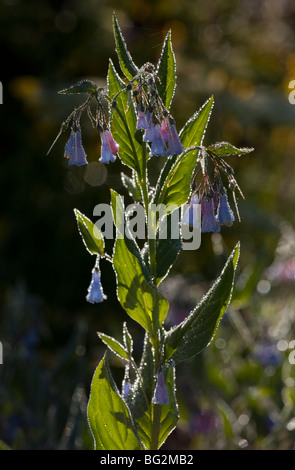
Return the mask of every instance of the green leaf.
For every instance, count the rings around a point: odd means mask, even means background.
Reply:
[[[166,352],[166,359],[174,365],[184,360],[191,358],[203,350],[211,341],[214,336],[219,323],[229,304],[231,297],[233,288],[235,271],[239,256],[239,243],[228,258],[221,274],[206,295],[202,299],[195,309],[191,313],[182,323],[177,326],[170,329],[167,333],[165,342]]]
[[[181,250],[182,245],[179,227],[177,227],[178,236],[177,239],[172,231],[173,215],[169,214],[163,217],[160,221],[157,233],[156,244],[156,271],[155,284],[158,286],[164,279],[168,274],[171,268],[176,261]],[[146,243],[142,251],[142,255],[146,263],[148,263],[148,246]],[[167,226],[167,233],[162,237],[159,235],[162,224]],[[173,231],[176,232],[176,227],[173,227]]]
[[[138,246],[136,242],[129,232],[128,237],[126,234],[128,230],[126,225],[125,212],[123,197],[116,192],[116,191],[111,189],[111,203],[114,221],[116,228],[117,233],[117,237],[124,238],[126,245],[128,249],[138,260],[144,275],[146,279],[149,283],[152,283],[152,279],[148,268],[142,256]]]
[[[128,396],[127,401],[136,424],[139,436],[147,449],[150,449],[151,444],[152,424],[152,406],[151,402],[155,383],[154,378],[154,372],[153,353],[149,339],[148,334],[145,335],[144,348],[139,368],[139,372],[141,379],[136,381],[132,389],[132,393]],[[171,403],[161,406],[160,430],[158,447],[160,448],[175,427],[179,418],[175,392],[175,372],[174,368],[170,368],[165,375],[165,382]]]
[[[135,427],[129,409],[119,393],[110,371],[106,357],[104,357],[98,366],[95,372],[92,380],[90,396],[87,409],[88,420],[94,441],[95,450],[137,450],[143,447],[136,433]]]
[[[124,186],[128,191],[129,195],[132,196],[135,201],[140,201],[142,200],[142,196],[140,188],[135,179],[135,174],[132,178],[123,173],[121,173],[121,179]]]
[[[161,81],[157,81],[157,87],[162,100],[167,110],[169,110],[170,104],[172,100],[174,94],[176,83],[176,69],[175,56],[172,48],[171,39],[171,31],[169,31],[166,36],[164,41],[160,59],[157,66],[157,75]]]
[[[169,305],[167,301],[153,284],[150,279],[149,273],[136,243],[133,239],[126,236],[125,223],[124,208],[121,196],[113,190],[111,190],[113,215],[117,230],[117,235],[114,249],[113,264],[117,280],[117,293],[118,299],[128,315],[140,324],[154,338],[158,328],[163,322],[167,314]]]
[[[111,60],[110,60],[107,79],[108,83],[108,90],[110,99],[113,100],[116,96],[116,109],[111,108],[112,131],[114,139],[119,145],[119,155],[123,163],[140,174],[142,173],[142,150],[141,145],[135,137],[137,116],[132,101],[128,101],[128,94],[125,83],[121,80],[116,71]]]
[[[102,256],[104,255],[104,242],[103,237],[100,231],[95,224],[91,221],[77,209],[73,209],[76,217],[79,232],[86,247],[90,254],[94,254]]]
[[[123,340],[124,344],[130,358],[132,356],[133,348],[133,341],[132,337],[127,328],[126,322],[124,322],[123,327]]]
[[[168,302],[157,289],[150,284],[146,279],[144,275],[140,264],[137,258],[129,250],[124,239],[117,239],[115,243],[115,247],[113,259],[113,265],[116,273],[117,281],[117,294],[119,301],[130,317],[139,323],[144,329],[150,333],[152,337],[155,337],[157,328],[164,320],[167,314],[168,308]]]
[[[204,104],[186,123],[183,128],[180,132],[180,136],[184,147],[187,148],[195,145],[199,146],[202,145],[205,134],[207,127],[212,111],[214,104],[214,99],[212,95]]]
[[[245,155],[250,153],[255,149],[251,148],[238,148],[227,142],[218,142],[207,147],[207,151],[209,151],[221,157],[236,156],[238,156]]]
[[[180,234],[180,232],[178,229],[179,238],[172,238],[171,225],[171,221],[174,214],[168,214],[162,222],[167,223],[167,237],[163,238],[157,238],[156,253],[156,284],[158,285],[168,274],[171,268],[176,261],[178,257],[179,252],[181,251],[182,245]]]
[[[183,204],[187,201],[190,191],[190,185],[193,171],[197,162],[198,154],[198,150],[191,151],[182,153],[177,159],[167,161],[167,165],[171,167],[168,172],[163,168],[163,173],[167,175],[158,196],[157,203],[162,203],[166,205],[173,204],[179,206]],[[214,101],[212,96],[193,117],[189,119],[181,131],[180,135],[184,148],[188,148],[194,146],[199,146],[202,144],[206,130],[211,114]]]
[[[86,80],[82,80],[75,84],[67,88],[60,91],[58,92],[61,94],[76,94],[85,93],[94,94],[98,89],[97,85],[92,81],[90,80],[84,79]]]
[[[134,63],[130,54],[127,48],[126,43],[123,36],[120,28],[115,14],[113,14],[113,28],[116,46],[116,50],[118,57],[121,69],[125,76],[130,80],[137,75],[138,71],[137,67]]]
[[[128,360],[129,356],[127,351],[121,343],[115,339],[103,333],[99,332],[97,333],[100,338],[109,348],[113,353],[124,359]]]

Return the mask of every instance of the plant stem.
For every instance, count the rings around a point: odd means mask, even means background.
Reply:
[[[150,259],[150,270],[154,279],[156,276],[156,252],[155,247],[154,226],[153,215],[151,209],[149,205],[149,201],[147,185],[147,168],[146,149],[146,145],[143,141],[142,148],[142,155],[143,163],[142,161],[143,174],[139,181],[142,191],[143,199],[145,208],[147,224],[148,232],[149,255]],[[153,236],[150,237],[151,232]]]
[[[157,450],[159,446],[159,437],[161,422],[161,409],[162,405],[157,404],[153,404],[153,411],[152,409],[153,416],[152,429],[151,442],[151,446],[150,450]]]

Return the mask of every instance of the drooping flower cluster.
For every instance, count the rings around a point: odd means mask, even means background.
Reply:
[[[65,158],[68,158],[68,163],[71,167],[71,165],[75,165],[79,166],[87,164],[87,158],[84,149],[82,145],[81,132],[80,128],[73,126],[69,139],[65,147]]]
[[[178,134],[175,123],[173,118],[166,109],[160,96],[156,84],[157,77],[154,68],[152,64],[147,63],[142,67],[141,72],[138,76],[136,85],[133,94],[136,103],[137,111],[137,119],[136,128],[144,130],[143,141],[150,143],[150,156],[159,156],[178,155],[182,153],[184,149]]]
[[[232,189],[234,197],[234,191],[237,187],[240,190],[233,175],[233,169],[220,158],[216,159],[213,153],[202,147],[200,157],[197,162],[197,167],[199,164],[201,169],[195,170],[192,180],[192,194],[190,200],[189,206],[184,213],[181,223],[200,229],[202,233],[211,232],[219,232],[222,226],[231,226],[236,219],[228,201],[227,191],[224,185],[220,174],[221,170],[225,173],[228,180],[228,186]],[[209,158],[214,167],[214,176],[213,183],[211,182],[208,169],[209,165]],[[202,169],[201,181],[197,184],[197,177]],[[201,204],[201,209],[200,214],[196,209]]]
[[[230,207],[225,188],[221,188],[223,189],[212,194],[206,194],[200,197],[195,193],[192,195],[189,206],[186,210],[181,220],[182,226],[184,224],[195,227],[196,229],[200,228],[199,214],[197,210],[198,205],[201,204],[201,233],[212,232],[219,232],[222,225],[231,226],[235,219],[233,212]]]
[[[63,131],[67,129],[70,125],[71,129],[70,136],[65,146],[64,157],[68,159],[68,163],[70,166],[74,165],[78,166],[85,165],[88,163],[86,154],[82,144],[81,127],[80,123],[83,112],[87,111],[88,116],[94,128],[99,132],[101,140],[101,155],[100,162],[106,164],[110,162],[114,162],[120,146],[115,142],[106,118],[106,112],[105,107],[103,104],[104,95],[98,92],[89,96],[85,103],[84,103],[72,112],[62,124],[59,133],[48,152],[49,153],[51,149]],[[90,102],[94,95],[96,99],[96,112],[94,116],[90,107]]]

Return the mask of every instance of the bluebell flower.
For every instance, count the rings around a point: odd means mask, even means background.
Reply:
[[[219,232],[220,230],[220,226],[216,219],[214,212],[214,203],[213,198],[209,198],[209,199],[204,198],[201,202],[202,210],[202,223],[201,232]]]
[[[146,111],[146,125],[145,132],[143,136],[143,141],[146,142],[151,142],[153,138],[154,128],[155,125],[153,121],[153,113]]]
[[[64,156],[69,159],[68,162],[69,165],[75,165],[79,166],[84,165],[88,163],[84,149],[82,145],[81,132],[77,130],[72,129],[70,137],[65,147],[65,151]]]
[[[167,144],[168,149],[167,150],[167,155],[181,154],[184,150],[184,148],[181,142],[177,131],[176,128],[174,120],[170,117],[168,117],[162,122],[161,127],[162,136],[164,140]]]
[[[183,225],[187,225],[197,228],[195,229],[200,229],[200,219],[199,204],[200,204],[198,195],[194,193],[191,199],[189,207],[186,210],[181,220],[181,224]]]
[[[119,146],[115,141],[110,130],[106,129],[100,133],[102,145],[101,148],[101,157],[100,162],[107,164],[107,163],[116,161],[115,160],[115,156],[118,152],[119,150]]]
[[[157,380],[152,401],[155,404],[163,405],[169,403],[169,397],[167,389],[165,385],[164,375],[162,371],[159,371],[157,375]]]
[[[235,218],[233,213],[229,205],[227,195],[226,193],[220,193],[219,198],[219,203],[217,211],[217,220],[220,224],[221,225],[231,226],[232,225]]]
[[[99,269],[96,265],[92,271],[92,279],[90,285],[88,289],[88,293],[86,297],[86,300],[91,303],[99,303],[103,301],[106,297],[103,292],[103,291],[100,278],[100,271]]]
[[[140,109],[138,110],[137,119],[136,128],[139,129],[145,129],[147,128],[147,124],[146,115],[144,111]]]
[[[142,129],[146,130],[147,129],[152,117],[150,112],[148,110],[144,111],[144,109],[140,107],[139,107],[137,115],[137,119],[136,128],[138,129]]]
[[[129,379],[125,379],[125,377],[122,383],[122,394],[123,398],[127,398],[128,395],[131,391],[131,385]]]
[[[167,155],[166,151],[165,144],[161,131],[161,127],[160,124],[155,124],[152,129],[151,132],[151,150],[150,155],[153,156],[163,156]]]

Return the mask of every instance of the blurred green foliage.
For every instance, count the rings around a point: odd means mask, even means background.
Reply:
[[[77,230],[73,209],[77,208],[91,218],[94,205],[110,200],[109,187],[122,190],[120,176],[122,168],[118,161],[107,169],[98,164],[99,141],[87,122],[83,123],[83,142],[91,165],[86,168],[68,168],[62,156],[66,135],[58,141],[50,155],[46,154],[62,122],[80,98],[58,95],[58,91],[86,77],[104,86],[109,57],[117,64],[111,25],[112,10],[116,13],[136,65],[157,61],[165,35],[170,28],[177,66],[177,86],[172,108],[178,129],[213,93],[215,104],[204,145],[225,139],[238,147],[255,147],[253,154],[230,161],[246,199],[238,198],[242,221],[218,234],[204,236],[197,252],[183,252],[162,289],[172,303],[168,322],[175,323],[190,311],[224,264],[225,259],[237,241],[241,241],[241,254],[233,302],[211,346],[179,370],[177,375],[181,420],[176,430],[167,441],[166,448],[192,449],[239,448],[271,449],[294,448],[294,366],[290,362],[290,342],[295,339],[294,262],[294,199],[295,107],[288,102],[288,84],[295,76],[294,28],[295,6],[292,0],[234,1],[204,0],[128,0],[124,2],[100,0],[70,1],[0,0],[0,37],[2,64],[0,78],[3,85],[3,103],[0,107],[1,131],[1,161],[0,184],[2,199],[0,219],[0,298],[1,304],[0,335],[4,356],[0,371],[0,441],[14,449],[75,449],[92,448],[85,412],[91,376],[105,349],[96,335],[97,330],[119,337],[125,317],[116,299],[114,274],[109,263],[102,263],[102,280],[108,300],[97,307],[85,303],[94,258],[86,254]],[[143,341],[135,324],[127,323],[139,352]],[[113,364],[119,381],[122,377],[121,365],[115,358]]]

